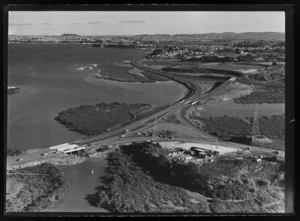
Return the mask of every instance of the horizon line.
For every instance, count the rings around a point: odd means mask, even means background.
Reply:
[[[137,34],[133,35],[121,34],[90,34],[92,35],[87,34],[83,34],[67,33],[51,35],[47,34],[8,34],[8,36],[20,35],[25,36],[60,36],[66,34],[70,35],[87,36],[130,36],[149,35],[167,35],[171,36],[178,35],[195,35],[212,34],[216,34],[233,33],[237,34],[248,33],[278,33],[285,34],[285,32],[271,31],[256,31],[238,32],[233,32],[227,31],[229,32],[214,32],[198,33],[188,34],[184,33],[172,34],[161,33],[151,34]]]

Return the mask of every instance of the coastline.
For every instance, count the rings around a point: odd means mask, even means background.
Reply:
[[[101,79],[113,81],[131,83],[142,83],[144,84],[149,83],[153,83],[166,82],[170,81],[169,79],[163,80],[157,81],[159,80],[152,80],[147,78],[142,74],[140,74],[132,73],[132,70],[137,69],[129,64],[126,64],[126,66],[120,62],[120,64],[116,62],[113,62],[112,65],[113,65],[121,67],[129,67],[133,68],[125,73],[128,73],[134,77],[135,76],[143,77],[146,80],[141,80],[135,79],[137,80],[131,80],[121,79],[116,77],[106,76],[101,75],[101,69],[98,68],[99,64],[91,64],[87,66],[77,68],[78,71],[86,71],[90,73],[88,78]]]
[[[97,174],[99,173],[103,175],[105,168],[106,157],[108,152],[113,150],[106,150],[98,152],[95,150],[99,149],[99,145],[88,150],[89,158],[85,157],[67,156],[60,158],[57,156],[43,160],[34,161],[24,165],[21,167],[10,170],[13,174],[16,170],[14,169],[28,170],[36,166],[46,163],[50,164],[62,172],[63,179],[66,179],[66,183],[64,185],[65,189],[63,195],[59,188],[51,193],[51,195],[59,195],[59,198],[56,198],[56,200],[51,202],[51,205],[45,209],[40,210],[33,207],[33,211],[42,212],[66,212],[68,205],[65,200],[67,198],[73,197],[74,193],[74,177],[72,174],[77,167],[81,167],[85,164],[89,165],[91,161],[101,166],[95,168],[96,173],[93,179],[93,183],[88,182],[88,185],[94,185],[94,187],[89,189],[92,190],[99,185],[102,185],[102,183],[98,178]],[[11,180],[15,178],[10,178],[8,184],[10,195],[18,195],[19,192],[24,192],[24,187],[31,188],[27,185],[26,187],[25,183]],[[109,212],[97,207],[89,206],[88,200],[84,198],[81,199],[81,203],[88,207],[87,210],[91,212]],[[12,212],[18,210],[18,205],[22,206],[27,205],[23,198],[16,202],[16,208],[14,208],[14,204],[10,204],[10,209],[14,210],[9,212]],[[6,199],[13,200],[12,196]],[[69,170],[68,168],[73,168],[73,172]],[[77,183],[76,186],[82,186]],[[31,197],[32,193],[27,196]],[[86,212],[86,210],[82,210],[82,212]],[[70,212],[74,212],[72,209]]]
[[[59,167],[55,165],[46,163],[41,165],[24,168],[19,169],[9,173],[7,179],[9,179],[8,186],[7,190],[11,196],[6,198],[6,212],[45,212],[53,209],[59,204],[71,185],[70,180],[66,176],[63,170]],[[24,175],[27,176],[31,176],[30,179],[24,179]]]
[[[101,212],[110,212],[102,208],[97,207],[94,203],[95,193],[95,189],[103,184],[100,178],[105,176],[106,160],[106,153],[101,152],[95,154],[89,158],[82,162],[77,164],[71,165],[62,166],[60,167],[64,172],[66,176],[70,180],[71,184],[70,188],[66,192],[61,201],[52,209],[48,212]],[[93,173],[90,172],[93,170]]]

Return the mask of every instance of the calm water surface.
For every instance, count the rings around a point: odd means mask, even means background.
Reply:
[[[74,165],[64,166],[60,166],[64,169],[66,176],[71,180],[71,186],[61,202],[52,212],[109,212],[103,208],[99,208],[94,205],[94,196],[97,191],[96,188],[102,185],[102,177],[105,176],[105,170],[107,162],[104,158],[89,158],[82,163]],[[93,173],[91,172],[93,169]]]
[[[166,82],[155,84],[129,83],[115,82],[91,79],[89,72],[77,70],[78,68],[93,64],[104,64],[112,62],[121,61],[144,56],[148,51],[132,49],[96,48],[85,45],[55,44],[9,44],[8,49],[8,86],[21,86],[21,93],[13,95],[8,97],[8,132],[7,141],[8,147],[17,147],[24,150],[38,148],[45,148],[50,146],[81,139],[83,136],[75,132],[71,132],[54,120],[58,113],[69,108],[85,104],[92,104],[104,102],[117,102],[133,103],[137,102],[150,103],[154,105],[164,105],[174,102],[179,99],[187,91],[181,85],[175,82]]]

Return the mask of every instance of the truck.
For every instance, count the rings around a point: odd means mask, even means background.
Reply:
[[[194,101],[193,103],[192,101],[192,105],[196,104],[197,102],[198,101]]]

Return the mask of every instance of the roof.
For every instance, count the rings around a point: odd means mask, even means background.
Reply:
[[[73,144],[66,143],[59,145],[50,147],[49,149],[54,150],[60,151],[64,151],[68,149],[73,149],[78,147],[78,146],[77,144]]]
[[[78,148],[73,148],[66,150],[64,150],[64,153],[70,153],[76,151],[82,150],[86,148],[84,147],[76,147]]]

